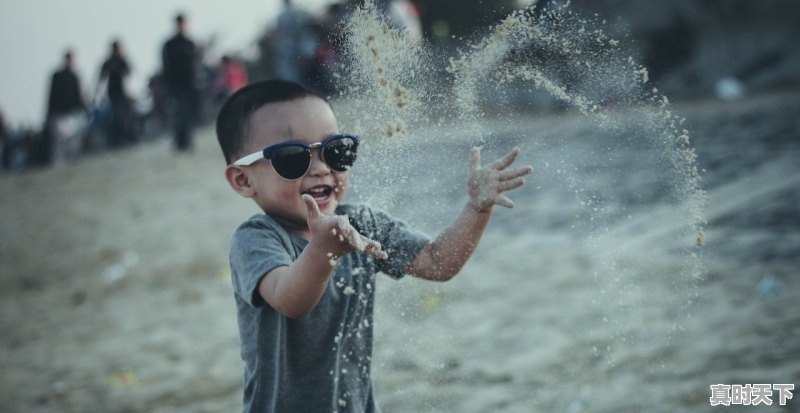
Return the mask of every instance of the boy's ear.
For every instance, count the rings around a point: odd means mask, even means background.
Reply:
[[[255,192],[250,179],[244,168],[234,165],[228,165],[225,170],[225,177],[229,184],[235,192],[244,197],[250,198],[254,196]]]

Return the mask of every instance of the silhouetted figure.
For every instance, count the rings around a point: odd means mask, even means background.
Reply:
[[[125,58],[119,41],[113,41],[111,47],[111,54],[101,67],[98,90],[102,88],[104,81],[111,112],[111,117],[106,129],[106,137],[108,145],[113,148],[122,146],[135,141],[134,120],[130,99],[125,90],[125,80],[130,72],[130,66]]]
[[[322,23],[312,23],[309,27],[309,31],[317,40],[312,56],[305,65],[304,77],[307,87],[320,94],[326,96],[332,93],[331,79],[336,57],[336,49],[326,30]]]
[[[180,151],[190,150],[192,146],[192,129],[197,110],[198,100],[198,94],[195,82],[195,57],[196,49],[195,45],[186,35],[186,22],[183,15],[179,14],[175,19],[177,33],[164,44],[162,51],[163,73],[166,86],[174,107],[174,135],[176,148]]]
[[[0,109],[0,158],[2,161],[0,171],[15,171],[20,170],[25,167],[27,160],[31,139],[25,139],[29,137],[26,130],[17,131],[13,131],[8,128],[5,122],[2,111]]]
[[[8,157],[10,146],[8,132],[6,127],[2,110],[0,110],[0,160],[2,167],[0,169],[4,169],[8,168]]]
[[[278,17],[274,35],[273,51],[275,73],[278,78],[303,84],[303,76],[305,68],[305,61],[313,52],[313,45],[310,51],[305,50],[305,42],[309,35],[306,31],[305,24],[305,19],[301,13],[292,6],[291,0],[284,0],[284,7]]]
[[[85,104],[81,95],[80,83],[79,79],[73,69],[74,59],[71,50],[64,54],[63,67],[52,75],[49,94],[47,115],[48,117],[66,114],[76,111],[85,110]]]
[[[76,157],[82,148],[82,135],[85,130],[86,122],[86,106],[81,93],[80,81],[73,69],[74,62],[72,51],[65,52],[63,67],[52,75],[48,103],[44,137],[42,141],[43,147],[38,148],[41,162],[46,164]]]
[[[308,87],[325,97],[335,93],[335,74],[340,52],[341,41],[344,37],[342,31],[344,27],[342,23],[349,12],[342,3],[334,3],[329,6],[319,23],[310,25],[309,29],[317,40],[313,55],[306,68],[306,78],[309,83]]]
[[[168,124],[168,102],[169,94],[164,79],[163,73],[160,72],[153,75],[149,78],[147,87],[148,91],[148,96],[151,101],[152,108],[149,115],[153,120],[157,121],[159,130],[166,128]]]

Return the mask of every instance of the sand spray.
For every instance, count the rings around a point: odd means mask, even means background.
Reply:
[[[696,245],[703,245],[705,220],[702,212],[706,199],[689,131],[683,127],[684,119],[671,110],[669,99],[649,84],[648,70],[622,51],[620,41],[609,37],[598,27],[605,23],[585,19],[569,10],[569,3],[536,16],[529,10],[516,11],[493,28],[490,34],[458,51],[458,57],[450,58],[446,69],[447,75],[437,72],[434,51],[425,44],[407,36],[401,28],[393,27],[380,13],[371,0],[367,0],[351,17],[345,39],[347,74],[340,76],[342,96],[348,107],[346,118],[355,119],[353,128],[368,137],[367,145],[389,147],[402,139],[413,148],[415,141],[428,141],[439,138],[417,134],[416,130],[433,126],[448,127],[455,134],[463,134],[463,124],[480,128],[484,113],[480,100],[504,85],[517,82],[545,92],[595,121],[598,125],[609,128],[629,120],[616,119],[609,105],[637,112],[638,126],[645,128],[640,139],[650,139],[662,147],[662,154],[670,164],[673,196],[686,204]],[[478,142],[485,142],[487,133],[469,132]],[[379,161],[395,168],[395,157],[387,156]]]
[[[415,204],[409,198],[426,200],[425,217],[414,211],[406,217],[426,229],[441,228],[452,216],[443,212],[457,210],[466,198],[465,187],[469,146],[478,145],[499,156],[512,149],[495,137],[499,118],[504,129],[523,136],[516,141],[532,151],[557,146],[561,135],[524,137],[526,132],[513,129],[540,114],[520,111],[519,96],[544,93],[568,112],[576,112],[603,135],[616,137],[612,144],[642,146],[651,158],[638,169],[624,167],[624,150],[606,143],[597,143],[597,152],[587,150],[591,162],[533,158],[536,171],[529,182],[543,169],[571,191],[580,211],[571,227],[576,228],[597,254],[607,256],[593,273],[596,278],[617,279],[625,270],[617,256],[625,247],[626,232],[611,228],[612,221],[622,228],[638,225],[630,207],[605,184],[580,178],[576,171],[601,165],[620,180],[638,174],[659,178],[662,186],[654,193],[675,211],[666,215],[681,258],[676,268],[675,284],[692,285],[702,277],[703,267],[700,247],[704,241],[704,208],[708,198],[701,187],[702,176],[684,119],[672,110],[669,100],[650,84],[646,67],[641,66],[625,47],[626,39],[614,39],[603,32],[606,21],[582,17],[565,5],[540,13],[527,9],[514,12],[476,40],[464,40],[465,46],[446,57],[435,45],[414,39],[386,19],[371,0],[366,0],[346,21],[342,57],[337,74],[339,95],[333,96],[334,107],[344,130],[364,136],[358,165],[352,173],[352,188],[358,200],[397,212]],[[693,300],[691,290],[677,301],[678,311],[687,311]],[[611,294],[600,300],[621,301]],[[583,139],[590,141],[595,138],[589,133]],[[484,163],[496,158],[484,156]]]

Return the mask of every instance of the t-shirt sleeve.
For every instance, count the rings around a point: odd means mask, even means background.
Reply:
[[[294,261],[276,229],[264,223],[251,219],[240,226],[233,234],[231,240],[230,261],[233,287],[236,294],[253,307],[261,307],[266,303],[258,291],[258,285],[267,273],[280,266],[288,266]]]
[[[430,242],[430,238],[425,234],[411,227],[403,221],[395,218],[380,210],[364,207],[360,212],[362,219],[370,223],[368,230],[364,227],[363,235],[380,242],[383,249],[389,257],[385,260],[376,260],[378,270],[396,279],[403,277],[403,271],[413,260],[422,248]]]

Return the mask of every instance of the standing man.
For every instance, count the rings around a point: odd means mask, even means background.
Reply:
[[[79,78],[73,69],[74,63],[72,51],[67,51],[64,56],[63,67],[52,75],[50,86],[44,135],[44,146],[41,150],[41,160],[46,164],[76,157],[81,150],[82,142],[82,135],[85,130],[87,108],[82,95]]]
[[[284,6],[278,17],[273,40],[274,72],[279,79],[300,83],[304,82],[303,74],[305,63],[313,54],[313,47],[316,41],[306,42],[309,36],[305,28],[305,20],[301,12],[294,8],[291,0],[284,0]],[[308,43],[312,46],[310,51],[303,47]]]
[[[195,81],[195,59],[196,49],[195,45],[186,35],[186,22],[183,14],[178,14],[175,19],[177,33],[164,44],[162,51],[163,73],[165,82],[175,109],[174,116],[174,128],[175,146],[178,151],[189,151],[192,146],[192,128],[197,110],[198,98]]]
[[[124,81],[130,72],[130,67],[123,54],[120,42],[116,39],[112,44],[110,57],[102,64],[97,90],[101,90],[103,82],[106,82],[107,94],[111,108],[111,119],[106,132],[106,138],[110,147],[116,148],[133,142],[134,138],[132,108],[125,90]]]

